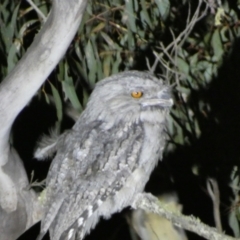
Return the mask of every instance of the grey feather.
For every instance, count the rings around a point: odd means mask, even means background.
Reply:
[[[36,149],[34,153],[34,158],[39,159],[37,160],[42,160],[53,156],[57,149],[56,148],[59,135],[56,129],[51,129],[49,135],[43,135],[38,142],[37,145]]]
[[[63,134],[56,143],[57,152],[49,171],[47,181],[45,211],[41,226],[41,231],[39,239],[50,229],[51,240],[82,239],[95,226],[101,216],[107,218],[114,213],[120,211],[127,206],[131,205],[136,194],[143,191],[153,169],[162,155],[165,143],[165,136],[166,118],[173,103],[168,87],[160,80],[147,73],[135,71],[129,71],[114,75],[99,82],[96,86],[85,109],[71,130]],[[131,92],[143,92],[142,98],[135,98],[131,97]]]

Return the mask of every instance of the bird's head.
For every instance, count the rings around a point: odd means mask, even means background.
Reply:
[[[97,83],[95,88],[90,98],[85,111],[86,116],[92,120],[96,120],[96,119],[112,123],[123,121],[159,121],[159,114],[163,112],[167,112],[173,104],[169,86],[166,85],[163,81],[156,78],[149,73],[137,71],[127,71],[109,77]]]

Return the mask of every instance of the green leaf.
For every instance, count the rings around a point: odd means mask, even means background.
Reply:
[[[155,0],[156,5],[157,3],[158,9],[163,20],[166,20],[169,14],[170,10],[170,4],[169,0]]]
[[[177,59],[177,65],[180,71],[181,72],[187,75],[189,74],[189,64],[181,58],[179,56]]]
[[[141,0],[142,11],[140,13],[141,21],[146,24],[147,23],[152,30],[153,28],[153,26],[148,13],[147,9],[146,2],[145,0]]]
[[[220,36],[219,29],[216,29],[213,34],[211,41],[211,45],[213,49],[214,55],[215,56],[217,61],[218,61],[222,58],[224,51]]]
[[[135,11],[133,9],[133,1],[126,1],[125,4],[125,10],[124,14],[126,19],[127,24],[131,30],[131,31],[135,33],[136,32],[137,32],[136,24],[135,20],[136,22]]]
[[[103,63],[103,68],[104,76],[107,77],[110,75],[111,71],[111,63],[113,60],[111,55],[108,55],[104,58]]]
[[[122,61],[121,54],[120,56],[120,52],[119,50],[116,54],[116,59],[117,60],[113,61],[112,72],[112,74],[115,74],[119,72],[119,68]]]
[[[236,238],[240,237],[240,232],[238,219],[237,219],[235,211],[230,211],[229,218],[229,225],[232,229],[234,233],[234,235]]]
[[[104,33],[100,31],[105,28],[106,24],[105,22],[100,22],[97,26],[92,29],[91,33],[99,33],[97,32]]]
[[[87,64],[87,66],[89,70],[88,78],[91,83],[94,84],[96,81],[97,65],[93,48],[91,41],[89,40],[85,49],[86,58]]]
[[[10,73],[10,72],[15,66],[18,61],[17,54],[18,50],[17,47],[18,41],[16,40],[11,46],[9,50],[9,52],[7,58],[7,64],[8,64],[7,68],[7,72]]]
[[[115,43],[114,42],[106,33],[102,32],[100,33],[103,38],[108,45],[109,48],[114,49],[115,49]]]
[[[82,107],[77,96],[74,85],[72,78],[68,76],[67,69],[67,64],[65,64],[65,76],[63,82],[62,80],[62,84],[63,90],[66,96],[70,101],[74,109],[75,109],[80,112],[82,111]]]
[[[134,11],[137,12],[139,11],[139,5],[138,0],[134,0]]]
[[[217,12],[215,16],[215,26],[221,26],[222,24],[222,20],[223,20],[225,16],[225,12],[223,8],[217,8]]]
[[[64,63],[62,60],[59,64],[59,70],[58,77],[61,82],[63,80],[65,76],[64,72],[65,70]]]
[[[50,84],[53,96],[56,108],[58,121],[61,122],[63,117],[63,115],[62,102],[59,94],[58,91],[53,84],[50,83],[52,82],[49,82]]]
[[[131,30],[128,28],[128,32],[125,36],[126,41],[127,39],[128,45],[128,49],[131,50],[135,49],[135,41],[134,36]]]
[[[43,91],[43,94],[45,98],[45,102],[46,100],[47,104],[50,104],[50,100],[48,94],[45,93],[47,92]]]
[[[7,25],[2,24],[0,28],[1,32],[1,34],[5,43],[6,49],[7,47],[7,52],[8,52],[13,42],[14,32],[16,28],[17,18],[18,13],[20,4],[18,4],[16,8],[15,8],[13,13],[12,14],[11,20],[9,24]]]

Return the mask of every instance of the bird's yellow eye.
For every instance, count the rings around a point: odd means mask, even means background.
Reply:
[[[134,98],[141,98],[143,96],[143,92],[139,91],[135,91],[131,93],[131,96]]]

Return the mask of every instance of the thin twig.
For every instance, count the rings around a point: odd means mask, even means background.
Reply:
[[[216,13],[217,5],[215,0],[205,0],[206,4],[209,6],[211,14],[215,14]]]
[[[26,0],[32,7],[37,13],[39,16],[43,21],[44,22],[46,22],[47,18],[42,12],[35,4],[32,0]]]
[[[155,62],[150,70],[152,72],[154,72],[157,63],[160,62],[164,67],[166,71],[167,79],[169,79],[169,76],[172,72],[175,76],[175,80],[178,86],[179,86],[179,77],[181,74],[176,70],[177,68],[177,59],[180,47],[182,46],[191,32],[196,23],[197,22],[203,18],[206,14],[209,7],[207,4],[202,14],[200,14],[201,7],[203,2],[203,0],[199,0],[198,5],[191,19],[191,7],[189,2],[189,6],[188,13],[186,24],[186,28],[176,37],[172,30],[170,29],[171,34],[172,34],[173,41],[166,47],[161,43],[160,42],[160,47],[161,53],[159,54],[153,52],[156,58]],[[170,67],[168,62],[164,60],[164,56],[166,56],[168,60],[172,65],[174,67]]]

